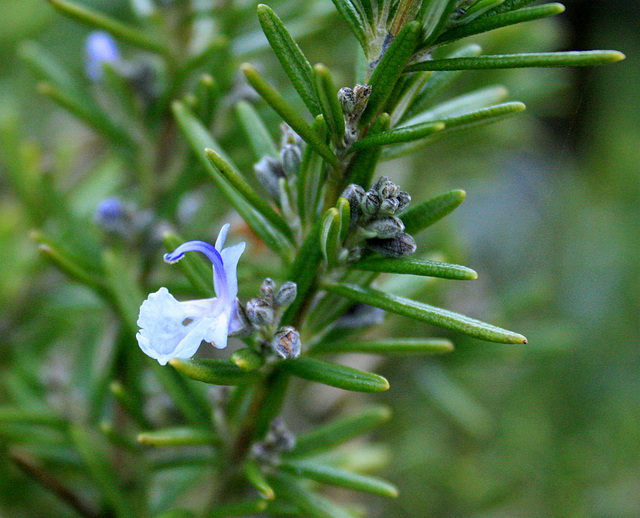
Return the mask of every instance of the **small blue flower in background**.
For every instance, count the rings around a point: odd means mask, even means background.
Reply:
[[[230,225],[226,224],[221,229],[214,246],[202,241],[190,241],[183,244],[164,257],[168,263],[174,263],[181,259],[186,252],[197,251],[206,255],[213,264],[213,279],[216,298],[179,302],[164,287],[148,296],[141,306],[137,324],[141,328],[136,337],[143,352],[163,365],[173,358],[190,358],[195,354],[203,340],[212,344],[219,349],[226,348],[228,334],[241,330],[245,323],[238,314],[237,299],[237,264],[246,246],[244,242],[223,249],[224,244]]]
[[[114,39],[108,33],[100,31],[96,31],[89,34],[86,40],[85,46],[86,60],[86,74],[89,79],[94,82],[99,82],[103,77],[102,63],[107,63],[114,64],[120,60],[120,55],[118,47]]]

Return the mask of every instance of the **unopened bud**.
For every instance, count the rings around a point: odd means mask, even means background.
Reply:
[[[364,111],[367,105],[372,89],[372,85],[361,85],[357,84],[354,88],[353,91],[355,95],[355,103],[356,103],[354,111],[357,115],[358,119]]]
[[[274,336],[272,343],[272,348],[274,352],[284,359],[293,359],[299,357],[301,350],[300,336],[296,329],[290,326],[285,326],[280,328]]]
[[[395,198],[387,198],[382,201],[379,212],[382,215],[392,215],[396,213],[399,206],[399,201]]]
[[[255,325],[260,326],[269,325],[273,323],[274,317],[274,313],[272,305],[267,300],[259,298],[254,298],[249,300],[246,307],[247,318]]]
[[[338,93],[338,99],[342,109],[345,119],[349,122],[356,122],[360,117],[366,107],[372,88],[370,85],[356,85],[353,89],[346,87],[340,89]]]
[[[305,143],[295,131],[286,123],[282,123],[280,126],[281,134],[281,147],[286,147],[284,146],[291,145],[296,146],[301,149],[304,147]]]
[[[289,144],[282,147],[280,154],[283,170],[286,176],[289,177],[297,176],[299,172],[302,159],[302,150],[296,145],[291,145]]]
[[[282,284],[275,297],[275,306],[278,307],[287,306],[292,303],[295,299],[297,295],[297,286],[295,282],[287,281]]]
[[[375,237],[382,239],[386,239],[395,237],[405,230],[404,224],[399,218],[392,216],[387,218],[375,220],[366,225],[365,230],[375,233]]]
[[[377,324],[381,324],[384,320],[385,311],[376,307],[361,303],[356,303],[334,323],[337,328],[362,328]]]
[[[405,257],[415,252],[417,247],[415,241],[411,235],[403,232],[394,237],[389,239],[383,239],[377,238],[366,240],[366,246],[372,250],[384,256],[395,258]]]
[[[263,298],[267,300],[268,302],[272,303],[274,299],[275,286],[275,282],[270,278],[266,278],[263,282],[260,288],[260,293],[262,294]]]
[[[254,166],[254,170],[256,175],[267,191],[274,199],[277,199],[279,195],[279,179],[285,175],[282,165],[274,158],[268,155],[264,155]]]
[[[379,196],[377,192],[371,190],[366,192],[361,202],[360,207],[363,212],[364,213],[370,216],[374,216],[378,211],[380,207],[381,201]]]
[[[338,91],[337,96],[342,109],[344,115],[348,116],[352,114],[356,104],[355,95],[353,89],[347,87],[343,87]]]
[[[406,209],[410,203],[412,198],[407,192],[401,191],[395,196],[398,201],[398,206],[396,210],[396,214],[402,213]]]

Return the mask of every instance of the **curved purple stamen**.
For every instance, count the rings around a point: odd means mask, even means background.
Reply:
[[[217,281],[217,285],[220,289],[221,293],[217,293],[218,297],[222,299],[228,298],[228,293],[226,276],[224,268],[224,264],[220,252],[212,245],[202,241],[189,241],[180,245],[174,251],[164,255],[164,259],[167,263],[172,264],[183,258],[185,253],[193,251],[203,253],[212,263]]]

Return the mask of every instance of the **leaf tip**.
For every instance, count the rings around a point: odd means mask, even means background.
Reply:
[[[624,53],[617,51],[609,51],[610,61],[611,63],[619,61],[626,59],[626,55]]]

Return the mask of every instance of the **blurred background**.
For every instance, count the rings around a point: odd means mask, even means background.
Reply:
[[[626,61],[600,68],[469,72],[449,95],[483,85],[505,84],[510,99],[526,102],[527,112],[506,121],[437,142],[417,155],[384,163],[380,169],[419,200],[459,187],[467,192],[467,200],[457,211],[421,236],[419,248],[475,268],[480,279],[467,283],[436,282],[412,287],[415,297],[524,333],[530,341],[526,346],[488,344],[452,334],[457,350],[438,359],[394,359],[377,368],[391,383],[391,389],[379,397],[395,409],[395,419],[376,436],[393,457],[385,475],[401,487],[401,497],[391,502],[376,499],[368,503],[379,517],[457,516],[462,517],[640,517],[640,317],[640,233],[638,226],[640,207],[640,69],[637,32],[640,25],[640,2],[633,0],[567,0],[564,15],[477,38],[487,53],[556,50],[617,49],[627,55]],[[65,342],[86,340],[98,322],[75,313],[68,282],[40,259],[29,235],[32,225],[2,172],[6,149],[0,159],[0,376],[10,380],[12,370],[28,356],[48,370],[54,362],[64,362]],[[50,164],[70,163],[79,172],[93,156],[83,156],[77,144],[86,141],[86,129],[36,93],[36,80],[17,55],[26,40],[37,40],[72,69],[82,73],[85,29],[59,17],[41,0],[0,0],[0,118],[19,115],[23,134],[43,147]],[[9,465],[0,465],[0,516],[38,516],[56,502]],[[312,62],[322,61],[333,69],[340,86],[352,83],[351,56],[355,43],[343,28],[324,30],[300,43]],[[447,333],[390,316],[379,333],[390,331],[408,336]],[[82,2],[124,20],[129,16],[125,1],[97,0]],[[281,72],[270,55],[263,58],[272,78]],[[41,511],[21,512],[27,498]],[[0,390],[0,405],[11,391]],[[55,511],[50,516],[76,516]],[[408,286],[393,286],[406,294]]]

